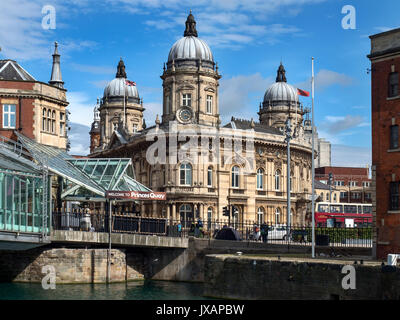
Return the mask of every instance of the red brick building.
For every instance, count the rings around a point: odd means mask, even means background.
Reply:
[[[372,203],[372,194],[371,187],[372,181],[369,176],[369,168],[337,167],[321,167],[315,169],[315,179],[326,184],[328,183],[329,178],[329,174],[332,174],[332,186],[340,191],[340,203]]]
[[[17,131],[30,138],[40,143],[57,147],[62,149],[66,149],[68,140],[67,135],[67,109],[66,90],[63,86],[60,67],[60,56],[58,53],[56,43],[53,58],[53,63],[51,77],[49,83],[39,82],[15,61],[10,59],[0,60],[0,136],[13,140],[17,139],[14,132]]]
[[[399,75],[400,69],[400,29],[395,29],[390,31],[371,36],[371,53],[367,57],[371,60],[372,122],[372,171],[376,194],[373,204],[373,211],[376,221],[376,254],[378,258],[386,259],[388,253],[400,253],[400,216],[399,195],[400,173],[400,148],[399,141],[400,107]]]

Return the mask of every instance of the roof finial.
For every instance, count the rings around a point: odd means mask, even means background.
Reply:
[[[55,47],[53,55],[53,61],[51,77],[49,84],[62,88],[64,83],[62,80],[62,78],[60,66],[60,55],[58,52],[58,44],[55,40],[54,45]]]
[[[185,25],[186,23],[186,28],[184,33],[184,37],[189,36],[193,36],[198,37],[197,31],[196,28],[196,22],[193,15],[192,16],[192,12],[190,9],[190,13],[188,16]]]
[[[278,69],[277,74],[276,82],[287,82],[287,80],[285,74],[286,72],[284,67],[282,63],[282,61]]]
[[[122,57],[120,57],[120,60],[118,64],[117,69],[116,78],[127,78],[127,74],[126,76],[124,61],[123,63]]]

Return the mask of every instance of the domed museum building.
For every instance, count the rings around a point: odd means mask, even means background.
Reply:
[[[123,60],[119,61],[115,79],[108,83],[94,111],[95,116],[91,131],[91,157],[102,158],[132,158],[137,180],[155,191],[167,192],[167,202],[142,201],[136,210],[141,216],[166,218],[177,220],[201,218],[205,221],[223,218],[223,207],[228,206],[232,209],[234,222],[254,221],[285,225],[287,217],[287,144],[285,140],[286,123],[289,117],[292,131],[290,168],[291,176],[291,221],[295,224],[304,224],[310,222],[311,174],[311,142],[304,129],[305,110],[299,100],[296,88],[287,83],[285,67],[281,63],[277,71],[276,82],[266,89],[258,114],[259,123],[251,119],[238,119],[233,117],[229,123],[221,124],[219,105],[219,81],[221,77],[210,47],[198,37],[195,20],[191,12],[187,18],[184,36],[172,45],[161,78],[163,82],[163,109],[157,117],[154,125],[146,126],[143,117],[145,110],[135,83],[128,80]]]

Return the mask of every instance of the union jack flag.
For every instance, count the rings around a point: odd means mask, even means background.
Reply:
[[[124,81],[126,82],[126,85],[131,86],[136,86],[136,83],[132,81],[128,80]]]

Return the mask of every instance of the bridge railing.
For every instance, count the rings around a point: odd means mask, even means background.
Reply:
[[[109,215],[105,213],[93,213],[93,214],[82,211],[73,211],[69,212],[53,212],[52,225],[53,230],[68,230],[94,232],[109,232]],[[112,214],[111,232],[116,233],[133,233],[163,235],[167,235],[167,219],[141,217],[131,214]]]
[[[281,244],[311,246],[312,230],[310,225],[304,225],[294,224],[290,226],[268,222],[259,223],[250,220],[232,221],[227,219],[201,220],[192,218],[176,220],[161,218],[142,217],[130,213],[126,214],[112,214],[112,233],[132,233],[176,237],[190,237],[232,240],[238,240]],[[316,245],[334,247],[372,247],[373,228],[369,226],[357,227],[315,227]],[[53,230],[70,230],[94,232],[109,232],[109,215],[104,213],[88,213],[81,211],[74,211],[70,212],[53,212],[52,224]]]

